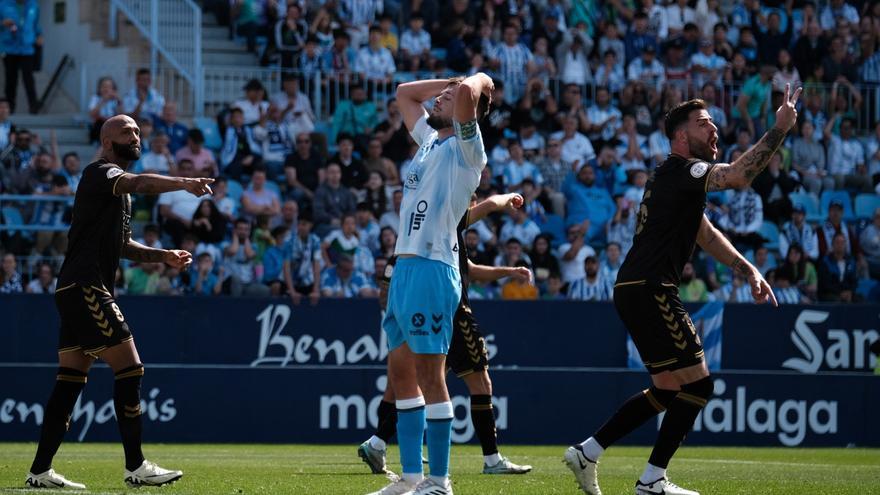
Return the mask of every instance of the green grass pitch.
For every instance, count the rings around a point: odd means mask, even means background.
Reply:
[[[90,494],[149,493],[206,495],[289,494],[364,494],[382,488],[385,479],[372,474],[356,455],[356,446],[272,445],[146,445],[146,456],[165,467],[184,470],[185,477],[174,485],[158,488],[127,490],[122,481],[122,452],[120,444],[68,444],[62,446],[54,466],[57,471],[88,486]],[[685,448],[678,453],[670,468],[671,479],[685,487],[698,490],[705,495],[775,495],[780,494],[804,495],[880,494],[880,449]],[[501,451],[515,462],[533,464],[534,472],[520,476],[487,476],[479,474],[483,462],[477,446],[457,446],[453,448],[452,473],[455,493],[459,495],[511,494],[515,495],[578,494],[573,477],[561,461],[564,446],[505,446]],[[631,494],[634,481],[640,474],[649,452],[645,447],[615,447],[603,457],[600,467],[600,481],[605,495]],[[36,447],[32,444],[0,443],[0,494],[24,493],[23,480]],[[389,450],[390,468],[398,470],[397,449]]]

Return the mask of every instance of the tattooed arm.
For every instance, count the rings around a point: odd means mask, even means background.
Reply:
[[[197,196],[201,196],[205,194],[212,194],[209,184],[213,183],[215,179],[205,178],[193,178],[169,177],[152,174],[139,174],[125,173],[118,178],[113,190],[114,194],[120,195],[129,193],[150,194],[157,194],[179,190],[185,190]]]
[[[792,97],[790,95],[790,88],[787,84],[783,102],[776,113],[776,124],[754,145],[734,162],[730,164],[716,164],[709,173],[707,190],[716,191],[741,187],[751,183],[754,178],[766,167],[770,159],[782,143],[786,135],[797,120],[797,112],[795,107],[802,88],[797,89]]]
[[[704,250],[717,260],[726,265],[749,282],[753,297],[757,303],[771,302],[776,307],[777,302],[769,285],[763,277],[758,269],[746,260],[720,231],[714,227],[704,214],[697,236],[697,243]]]
[[[132,261],[150,263],[165,263],[173,267],[181,269],[189,265],[192,260],[192,256],[189,252],[181,250],[171,250],[157,249],[145,246],[133,240],[129,239],[123,246],[122,253],[123,257]]]

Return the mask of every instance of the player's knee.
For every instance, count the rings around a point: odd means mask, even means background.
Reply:
[[[699,407],[704,407],[713,394],[714,390],[714,382],[709,375],[694,382],[682,385],[681,390],[676,397]]]
[[[665,411],[680,391],[676,390],[672,390],[660,388],[653,386],[647,389],[642,392],[654,408],[659,412]]]
[[[143,363],[137,363],[133,365],[117,371],[114,375],[116,381],[123,380],[129,378],[135,378],[139,380],[144,374],[145,369]]]

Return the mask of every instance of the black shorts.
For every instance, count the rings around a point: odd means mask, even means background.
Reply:
[[[484,338],[480,332],[470,307],[465,302],[460,302],[454,316],[452,341],[447,356],[447,368],[451,370],[460,378],[475,372],[482,372],[488,368],[488,354]]]
[[[79,351],[95,357],[103,350],[133,339],[127,324],[112,295],[106,289],[88,285],[74,284],[58,289],[55,294],[55,300],[60,316],[59,352]]]
[[[652,374],[679,369],[699,364],[704,361],[704,353],[700,339],[690,318],[679,298],[677,286],[669,285],[655,285],[644,282],[624,282],[616,285],[614,291],[614,302],[618,313],[633,340],[648,371]]]

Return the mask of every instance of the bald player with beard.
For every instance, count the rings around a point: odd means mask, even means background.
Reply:
[[[115,301],[113,293],[115,275],[121,258],[147,263],[162,262],[181,270],[192,262],[192,253],[180,250],[152,249],[131,239],[131,193],[152,194],[181,190],[200,196],[212,193],[209,185],[214,179],[200,178],[178,178],[147,174],[131,174],[126,169],[141,156],[140,130],[134,120],[124,115],[117,115],[105,121],[100,132],[101,158],[84,168],[75,197],[67,253],[59,274],[55,300],[61,320],[58,350],[59,366],[54,387],[46,406],[37,453],[26,479],[26,486],[33,488],[86,489],[85,485],[69,480],[52,470],[52,461],[70,424],[72,410],[85,384],[92,365],[98,357],[109,365],[115,376],[113,402],[125,455],[124,481],[129,487],[165,485],[182,477],[183,472],[166,470],[143,458],[141,434],[142,430],[140,386],[144,370],[128,325]]]

